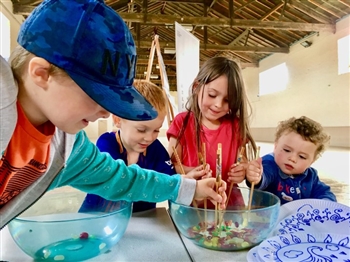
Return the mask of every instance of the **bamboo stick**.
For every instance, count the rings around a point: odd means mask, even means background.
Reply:
[[[219,191],[218,190],[221,183],[222,171],[222,145],[220,142],[218,145],[216,163],[216,192],[219,193]],[[218,211],[221,209],[219,208],[217,203],[215,203],[215,229],[217,226],[218,221],[219,223],[219,231],[220,229],[220,221],[217,220],[221,220],[220,219],[218,215]]]
[[[175,147],[173,145],[172,147],[173,151],[176,161],[178,164],[179,165],[181,174],[185,175],[185,172],[180,159],[178,155]],[[198,217],[200,222],[200,225],[202,225],[202,219],[200,214],[198,208],[197,202],[193,199],[192,203],[193,205],[197,210],[196,209]]]
[[[251,210],[251,206],[252,202],[253,193],[255,185],[255,183],[253,182],[251,183],[250,196],[248,204],[248,210]],[[260,154],[260,146],[258,146],[257,149],[255,156],[255,159],[258,159]]]
[[[202,148],[201,153],[199,153],[201,157],[199,157],[201,163],[199,163],[203,165],[203,169],[207,168],[206,167],[206,144],[204,143],[202,143]],[[204,201],[204,223],[205,229],[207,226],[207,198],[205,198]]]

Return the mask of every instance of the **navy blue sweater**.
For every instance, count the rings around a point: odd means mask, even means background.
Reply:
[[[164,147],[157,138],[151,145],[147,147],[146,155],[140,154],[137,164],[142,168],[153,170],[165,174],[172,175],[176,173],[173,165],[171,161],[168,153]],[[123,151],[124,152],[120,153],[120,147],[117,141],[115,132],[109,132],[101,135],[98,140],[96,144],[100,151],[109,153],[114,159],[122,159],[127,165],[127,151],[123,146]],[[100,210],[108,210],[114,207],[113,206],[114,202],[105,199],[97,195],[91,194],[87,194],[87,195],[79,211],[80,212],[88,211],[92,208],[96,209],[97,205]],[[156,203],[153,203],[140,201],[133,203],[133,212],[145,211],[156,207]]]
[[[317,170],[311,167],[307,168],[304,173],[291,176],[282,172],[275,162],[273,154],[269,154],[262,157],[263,173],[261,182],[255,188],[269,192],[274,194],[280,198],[282,204],[295,200],[311,198],[316,199],[327,199],[333,201],[337,201],[335,195],[331,192],[330,187],[321,181],[318,176]],[[250,183],[246,180],[247,186],[250,187]]]

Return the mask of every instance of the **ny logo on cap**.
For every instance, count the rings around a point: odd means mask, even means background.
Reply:
[[[127,64],[127,68],[124,68],[125,65],[121,64],[121,70],[127,70],[127,72],[128,80],[132,81],[134,77],[133,71],[134,72],[135,72],[136,64],[136,60],[137,56],[135,55],[124,54],[116,53],[115,52],[114,59],[113,58],[110,50],[106,49],[105,50],[103,54],[101,72],[104,75],[108,74],[107,73],[107,68],[109,65],[112,76],[117,76],[117,74],[119,67],[119,62],[121,59],[122,63],[126,60]]]

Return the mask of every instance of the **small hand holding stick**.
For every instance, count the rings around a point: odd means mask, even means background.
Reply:
[[[255,182],[252,182],[251,184],[250,195],[248,205],[248,210],[251,210],[252,198],[255,185]],[[258,146],[257,149],[255,156],[255,159],[258,159],[260,154],[260,146]]]
[[[243,158],[244,150],[245,152],[245,147],[242,146],[239,153],[237,157],[237,160],[236,165],[239,165],[241,162]],[[231,182],[228,195],[226,204],[226,208],[229,202],[230,196],[231,195],[234,183],[235,182]]]

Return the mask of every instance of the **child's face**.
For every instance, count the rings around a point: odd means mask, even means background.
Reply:
[[[203,123],[207,122],[207,121],[213,124],[220,124],[220,118],[224,116],[229,112],[228,95],[228,78],[224,75],[219,77],[213,81],[205,85],[201,90],[198,95],[198,104],[202,114],[203,119]]]
[[[147,121],[135,121],[127,120],[116,117],[114,117],[114,121],[116,125],[121,131],[121,139],[124,146],[129,153],[133,152],[142,153],[146,150],[146,148],[156,140],[158,136],[160,128],[161,128],[165,118],[165,113],[158,113],[158,117],[155,119]]]
[[[72,80],[68,77],[49,77],[48,84],[48,92],[41,97],[43,104],[42,102],[41,108],[42,114],[56,126],[60,129],[68,133],[74,134],[88,126],[89,122],[93,122],[100,118],[107,118],[110,114],[94,101]]]
[[[305,140],[298,134],[294,132],[284,132],[275,144],[274,152],[275,156],[275,160],[277,164],[284,173],[290,175],[294,175],[303,173],[307,168],[311,166],[315,159],[315,155],[317,147],[314,143]]]

